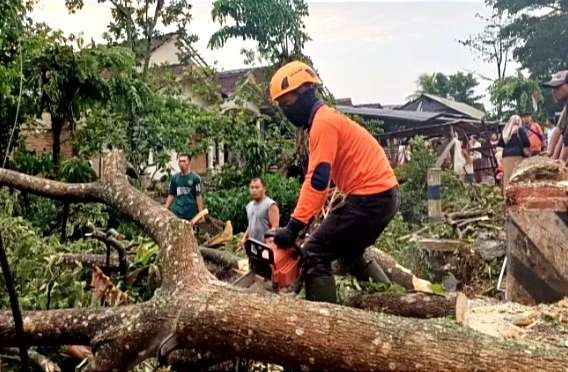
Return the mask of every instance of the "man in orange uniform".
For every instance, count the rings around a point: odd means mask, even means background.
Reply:
[[[348,271],[361,280],[373,279],[388,282],[388,278],[376,263],[363,257],[364,249],[373,244],[396,213],[400,204],[400,195],[396,178],[383,149],[375,138],[361,126],[322,102],[316,95],[316,87],[321,81],[311,67],[301,62],[295,61],[280,68],[273,77],[270,84],[271,98],[278,103],[285,115],[295,126],[303,128],[309,132],[309,165],[296,207],[286,227],[276,231],[275,242],[280,247],[292,246],[299,233],[321,209],[327,198],[329,186],[331,182],[346,196],[345,200],[335,207],[306,243],[304,247],[303,275],[305,280],[306,298],[313,301],[324,301],[333,303],[337,301],[335,283],[331,268],[332,260],[342,259]]]

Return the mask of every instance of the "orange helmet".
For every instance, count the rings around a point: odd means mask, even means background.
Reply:
[[[281,67],[274,75],[271,80],[269,89],[270,91],[271,99],[274,101],[286,94],[297,89],[301,86],[307,83],[321,84],[321,81],[317,75],[311,67],[304,63],[299,61],[293,61]]]

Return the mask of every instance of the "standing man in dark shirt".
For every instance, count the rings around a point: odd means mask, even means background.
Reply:
[[[180,218],[191,220],[197,213],[203,209],[203,200],[201,194],[201,179],[196,173],[192,172],[190,167],[191,155],[183,153],[178,155],[178,164],[181,172],[174,174],[170,182],[169,193],[166,202],[166,208],[170,209],[173,203],[172,211]]]

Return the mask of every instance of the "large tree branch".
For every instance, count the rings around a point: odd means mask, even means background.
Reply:
[[[0,185],[5,185],[34,194],[54,199],[62,200],[70,202],[90,202],[101,201],[99,192],[102,185],[95,183],[69,184],[45,179],[40,177],[32,176],[6,169],[0,168]]]
[[[113,309],[69,309],[67,310],[29,311],[23,313],[24,330],[27,340],[30,345],[52,344],[54,345],[63,344],[81,344],[88,345],[92,337],[96,334],[99,323],[92,321],[96,318],[102,320],[106,312]],[[15,335],[13,318],[9,312],[0,312],[0,347],[14,346]]]

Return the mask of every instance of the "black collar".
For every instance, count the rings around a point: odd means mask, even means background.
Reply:
[[[325,103],[321,100],[319,100],[313,107],[311,111],[310,117],[307,125],[306,128],[308,132],[310,131],[312,124],[313,121],[317,112],[324,104]]]

